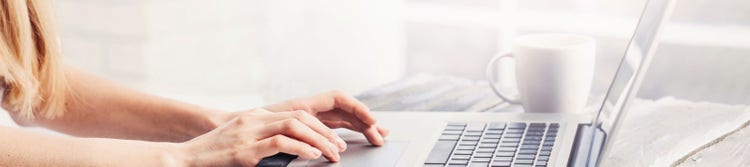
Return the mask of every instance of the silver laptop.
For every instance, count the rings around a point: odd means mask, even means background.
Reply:
[[[427,166],[434,167],[457,166],[508,167],[533,166],[537,167],[554,166],[597,166],[607,159],[601,159],[610,152],[612,138],[615,138],[620,120],[624,117],[628,102],[636,94],[657,45],[657,35],[663,22],[667,21],[673,5],[673,0],[648,0],[632,38],[619,66],[599,111],[592,114],[543,114],[521,113],[458,113],[380,112],[376,113],[380,124],[391,129],[391,133],[385,145],[378,147],[369,146],[360,134],[349,132],[339,133],[349,144],[349,149],[342,154],[341,162],[329,163],[325,159],[309,160],[295,159],[289,166]]]

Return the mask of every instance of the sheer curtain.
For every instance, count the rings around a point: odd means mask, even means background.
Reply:
[[[403,37],[401,16],[402,2],[397,0],[229,0],[215,1],[193,0],[161,0],[109,1],[61,0],[57,2],[62,30],[62,40],[67,63],[73,66],[117,81],[139,89],[189,101],[225,108],[247,108],[270,102],[332,89],[339,89],[355,93],[398,79],[403,75],[404,65]]]

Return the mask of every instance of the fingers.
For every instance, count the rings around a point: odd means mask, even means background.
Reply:
[[[378,125],[374,125],[377,127],[378,131],[384,139],[385,138],[388,136],[389,133],[389,130],[382,127]]]
[[[354,127],[351,123],[344,121],[338,121],[326,120],[322,120],[323,123],[327,126],[333,129],[340,128],[345,128],[351,130],[360,132],[361,130],[357,128]]]
[[[298,110],[296,111],[280,113],[271,116],[272,121],[283,120],[292,118],[298,120],[316,132],[323,136],[327,138],[329,142],[334,143],[338,147],[339,153],[345,150],[347,146],[345,142],[331,129],[320,121],[319,119],[304,111]]]
[[[345,112],[353,115],[367,125],[372,125],[376,123],[376,119],[371,114],[368,107],[352,96],[342,91],[331,91],[331,92],[314,96],[313,97],[291,100],[284,102],[284,103],[266,106],[264,108],[275,112],[283,111],[304,110],[316,113],[330,111],[338,109]]]
[[[353,115],[349,113],[342,111],[339,110],[341,109],[337,109],[330,112],[328,112],[318,113],[318,117],[322,120],[333,121],[344,121],[349,123],[355,128],[351,130],[353,130],[361,132],[365,129],[371,125],[369,125],[361,121],[360,119]]]
[[[259,141],[253,151],[255,151],[258,157],[266,157],[274,155],[280,152],[282,152],[297,155],[305,159],[315,159],[321,156],[322,152],[320,150],[300,141],[293,139],[283,135],[276,135]]]
[[[358,127],[349,122],[345,121],[324,121],[324,123],[330,127],[335,128],[345,128],[363,133],[363,134],[370,143],[376,146],[380,146],[384,144],[384,139],[388,134],[389,132],[390,131],[378,125],[366,126],[362,127]]]
[[[375,127],[374,125],[369,127],[362,132],[367,139],[370,143],[376,146],[380,146],[384,144],[384,140],[382,136],[379,132],[376,126]]]
[[[339,150],[337,146],[330,142],[327,138],[313,130],[308,126],[296,119],[284,119],[286,120],[277,121],[271,124],[265,129],[261,132],[261,136],[274,136],[280,134],[291,137],[311,145],[319,150],[331,161],[337,161],[340,159]]]
[[[376,123],[376,119],[371,114],[368,107],[352,96],[347,94],[340,91],[332,91],[330,96],[332,96],[334,100],[334,107],[339,108],[354,115],[365,124],[372,125]]]

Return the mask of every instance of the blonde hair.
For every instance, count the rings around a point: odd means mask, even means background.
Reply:
[[[33,119],[38,112],[49,119],[62,115],[65,110],[65,100],[68,89],[64,74],[64,69],[60,63],[61,50],[58,42],[57,33],[52,20],[52,7],[49,0],[0,0],[0,75],[6,86],[4,98],[2,102],[3,107],[27,119]]]

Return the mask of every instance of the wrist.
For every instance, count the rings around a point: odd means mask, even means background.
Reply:
[[[176,166],[174,167],[181,166],[181,167],[188,166],[195,166],[194,159],[195,159],[192,153],[187,149],[183,147],[184,143],[163,143],[164,145],[163,149],[160,149],[158,154],[161,160],[162,166]]]
[[[208,124],[207,126],[212,130],[218,127],[232,119],[235,116],[232,112],[228,112],[216,110],[207,110],[207,112],[204,112],[205,118],[207,120]]]

